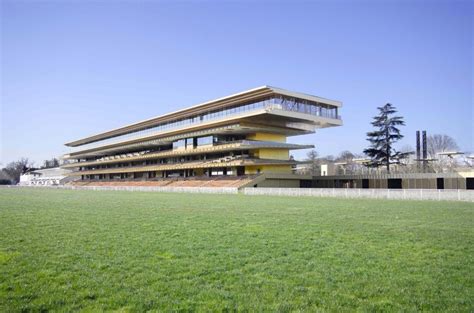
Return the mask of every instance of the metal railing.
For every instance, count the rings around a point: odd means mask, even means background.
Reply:
[[[146,129],[98,141],[72,148],[70,152],[94,148],[109,144],[118,143],[129,140],[135,139],[160,133],[161,132],[184,127],[198,125],[203,123],[241,114],[264,109],[270,112],[273,110],[282,110],[290,112],[297,112],[332,119],[341,119],[336,107],[325,104],[294,98],[290,98],[281,96],[267,99],[235,107],[223,109],[175,121],[165,123]]]
[[[432,189],[358,189],[352,188],[348,189],[340,188],[244,188],[243,193],[247,195],[260,195],[283,196],[290,196],[299,197],[303,196],[318,197],[354,198],[392,199],[393,200],[418,200],[449,201],[463,201],[474,202],[474,190],[446,189],[442,190]]]

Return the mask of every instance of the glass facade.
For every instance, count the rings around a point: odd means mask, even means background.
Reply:
[[[181,139],[183,140],[180,140],[173,142],[173,149],[176,149],[180,148],[185,147],[185,143],[186,143],[185,139]]]
[[[213,136],[207,136],[205,137],[201,137],[197,138],[197,146],[210,145],[214,144],[213,143]]]
[[[186,141],[186,149],[193,149],[194,147],[194,138],[187,138]]]
[[[110,138],[87,144],[72,149],[73,151],[89,149],[102,146],[102,145],[118,143],[129,140],[137,139],[146,136],[157,134],[164,131],[195,125],[206,122],[261,109],[270,110],[280,110],[296,112],[335,119],[341,119],[338,114],[337,107],[322,103],[285,96],[278,95],[270,98],[233,107],[226,108],[201,114],[183,119],[171,121],[154,126],[150,128]]]

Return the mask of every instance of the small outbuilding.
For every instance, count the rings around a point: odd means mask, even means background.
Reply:
[[[66,175],[71,171],[57,167],[56,168],[52,168],[36,170],[29,171],[21,175],[19,185],[26,186],[47,186],[62,185],[72,180]]]

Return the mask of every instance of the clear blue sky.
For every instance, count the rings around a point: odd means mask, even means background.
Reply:
[[[355,1],[282,2],[262,1],[219,2],[114,1],[38,1],[3,1],[1,9],[1,164],[25,156],[38,162],[66,152],[65,142],[261,85],[270,85],[343,101],[344,126],[322,130],[313,135],[292,138],[294,142],[315,144],[321,155],[337,154],[344,149],[360,153],[367,144],[365,137],[377,107],[389,102],[394,104],[405,118],[408,125],[402,129],[406,137],[399,145],[414,144],[414,134],[417,129],[425,129],[430,133],[446,133],[455,138],[463,150],[474,150],[473,107],[473,4],[468,1]],[[301,152],[295,155],[301,158],[305,154]]]

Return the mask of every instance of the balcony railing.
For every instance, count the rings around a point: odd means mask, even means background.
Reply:
[[[99,147],[105,145],[117,143],[124,141],[131,140],[160,133],[161,132],[200,124],[245,113],[264,109],[270,112],[273,110],[280,110],[308,114],[325,118],[336,119],[341,119],[336,107],[321,103],[300,99],[281,96],[277,96],[267,99],[231,108],[223,109],[180,120],[165,123],[146,129],[127,134],[122,135],[83,145],[73,149],[72,152]]]

